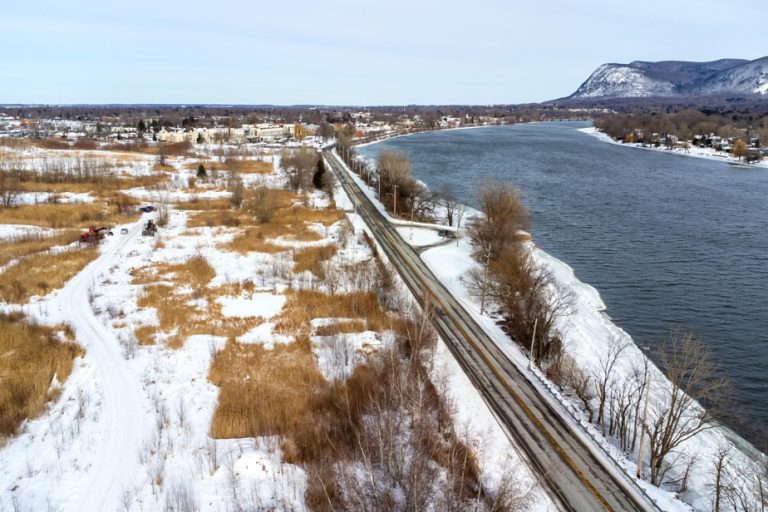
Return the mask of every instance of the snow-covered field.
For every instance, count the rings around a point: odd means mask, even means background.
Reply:
[[[282,313],[289,288],[317,285],[308,271],[274,279],[293,263],[282,253],[239,253],[222,248],[238,234],[235,228],[188,226],[192,212],[170,208],[169,221],[154,238],[140,236],[143,223],[157,213],[146,214],[127,227],[129,232],[105,239],[98,257],[63,288],[21,306],[2,305],[2,310],[21,310],[41,323],[70,322],[85,352],[62,387],[61,394],[42,416],[25,423],[17,436],[0,449],[0,510],[28,511],[167,510],[306,510],[307,472],[299,465],[283,462],[280,437],[272,436],[238,439],[214,439],[209,435],[220,389],[208,380],[212,360],[228,343],[257,344],[268,350],[294,342],[293,337],[275,330],[274,318]],[[156,308],[139,306],[145,285],[139,277],[145,269],[179,264],[203,256],[216,274],[207,286],[232,290],[214,299],[224,320],[256,322],[233,340],[211,333],[190,335],[175,349],[163,343],[139,345],[136,331],[159,324]],[[516,453],[480,397],[442,343],[438,341],[432,374],[454,410],[457,431],[478,457],[483,485],[496,490],[512,477],[530,496],[533,510],[552,510],[552,505]],[[383,350],[394,342],[390,332],[363,331],[332,336],[312,335],[312,352],[323,376],[330,381],[346,380],[368,353]],[[342,235],[341,223],[318,230],[324,240],[308,242],[277,239],[272,242],[291,251],[333,242],[340,245],[328,268],[367,262],[372,254],[362,237],[365,226],[355,213],[348,213],[355,236]],[[176,175],[166,193],[143,189],[130,190],[135,197],[161,202],[223,197],[201,190],[198,195],[186,189],[190,172],[182,160],[174,161]],[[445,240],[432,229],[417,226],[401,228],[413,234],[413,242],[425,246]],[[6,239],[49,230],[24,226],[1,226],[0,238]],[[352,292],[358,285],[355,280],[340,275],[333,285]],[[205,312],[214,304],[190,294],[189,306]],[[285,184],[284,176],[253,177],[253,184]],[[328,207],[328,195],[315,193],[307,200],[312,207]],[[334,189],[336,207],[346,208],[351,204],[339,186]],[[336,343],[351,347],[352,357],[339,362]],[[313,328],[344,319],[313,320]],[[143,172],[148,164],[139,161],[137,172]]]

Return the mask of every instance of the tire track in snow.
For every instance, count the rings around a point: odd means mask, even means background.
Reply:
[[[98,419],[105,434],[105,438],[88,440],[91,444],[96,446],[96,459],[84,476],[82,482],[73,489],[73,495],[66,509],[83,512],[114,511],[119,509],[124,483],[133,481],[137,472],[139,443],[142,430],[143,413],[139,390],[140,384],[129,372],[118,341],[114,333],[100,323],[93,313],[89,299],[89,293],[92,281],[99,273],[112,264],[137,236],[143,227],[141,221],[135,224],[123,238],[110,245],[102,254],[75,277],[67,283],[60,296],[60,307],[64,318],[72,324],[78,343],[83,346],[95,369],[99,387],[103,394]]]

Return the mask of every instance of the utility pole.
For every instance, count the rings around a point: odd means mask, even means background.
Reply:
[[[534,351],[536,336],[538,317],[535,320],[532,339],[531,340],[531,346],[529,356],[529,364],[528,366],[530,370],[532,367],[533,362],[534,358]]]
[[[393,212],[393,216],[396,217],[397,215],[396,211],[397,195],[397,191],[398,185],[393,185],[394,193],[394,199]]]
[[[414,209],[415,203],[412,197],[411,206],[410,231],[410,240],[413,240],[413,223]]]
[[[481,293],[481,307],[480,314],[483,315],[484,313],[485,300],[487,285],[488,273],[489,263],[491,251],[491,246],[490,244],[486,252],[486,259],[484,271],[484,275],[482,288]]]
[[[644,402],[643,412],[641,426],[641,435],[638,450],[636,476],[638,478],[640,478],[642,473],[643,457],[643,451],[645,435],[644,430],[647,414],[648,403],[650,391],[650,378],[647,384],[646,394]]]

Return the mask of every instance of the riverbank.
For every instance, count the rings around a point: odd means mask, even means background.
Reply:
[[[353,147],[357,148],[361,148],[380,143],[386,141],[419,134],[465,130],[493,127],[517,124],[522,124],[524,123],[503,123],[501,124],[488,124],[465,126],[427,130],[414,131],[403,133],[398,133],[390,135],[385,135],[375,140],[357,144],[353,142]],[[541,121],[532,121],[524,124],[539,123]]]
[[[615,375],[617,383],[631,375],[646,356],[629,334],[614,323],[606,313],[606,305],[596,288],[580,280],[569,265],[546,252],[532,246],[537,263],[551,273],[556,283],[554,288],[568,291],[573,295],[568,310],[558,324],[564,335],[567,352],[588,375],[605,357],[614,341],[627,345]],[[700,434],[682,445],[678,453],[686,459],[698,457],[690,476],[684,499],[698,509],[711,508],[713,458],[720,448],[730,449],[732,471],[740,476],[743,485],[759,471],[755,463],[763,458],[752,445],[728,428],[720,427]],[[461,273],[457,268],[475,264],[469,256],[467,247],[463,240],[460,245],[464,252],[452,244],[427,250],[423,257],[446,285],[460,295],[465,304],[474,304],[464,286]],[[611,438],[603,438],[599,428],[586,422],[586,416],[575,397],[552,390],[564,401],[583,427],[621,462],[626,471],[631,471],[637,455],[626,456]],[[670,392],[670,384],[659,369],[652,365],[651,373],[654,391],[651,395],[649,411],[663,405],[662,397]],[[522,351],[508,340],[503,346],[518,359],[525,357]],[[571,188],[572,179],[570,172],[563,180]],[[444,161],[441,165],[441,176],[449,171]],[[602,138],[607,136],[593,129],[592,135]],[[686,468],[683,462],[679,468],[678,477]],[[422,179],[415,164],[417,178]]]
[[[719,152],[712,148],[702,148],[694,146],[687,149],[679,148],[652,147],[637,143],[625,143],[615,140],[608,135],[593,127],[577,129],[578,131],[595,137],[599,140],[621,146],[683,156],[705,159],[727,163],[742,168],[768,168],[768,157],[758,162],[748,164],[726,153]]]

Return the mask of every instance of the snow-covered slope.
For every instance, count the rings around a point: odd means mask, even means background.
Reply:
[[[768,56],[728,69],[697,87],[693,88],[693,91],[700,94],[705,94],[738,92],[760,94],[768,94]]]
[[[628,64],[619,64],[611,63],[600,65],[570,98],[581,98],[652,97],[685,96],[703,96],[717,94],[730,94],[747,95],[768,93],[768,56],[752,61],[733,59],[725,59],[708,62],[665,61],[657,62],[634,61]]]
[[[595,70],[589,78],[583,83],[572,97],[577,98],[612,97],[635,97],[666,96],[674,94],[674,83],[649,77],[642,70],[631,65],[611,64],[603,64]]]

